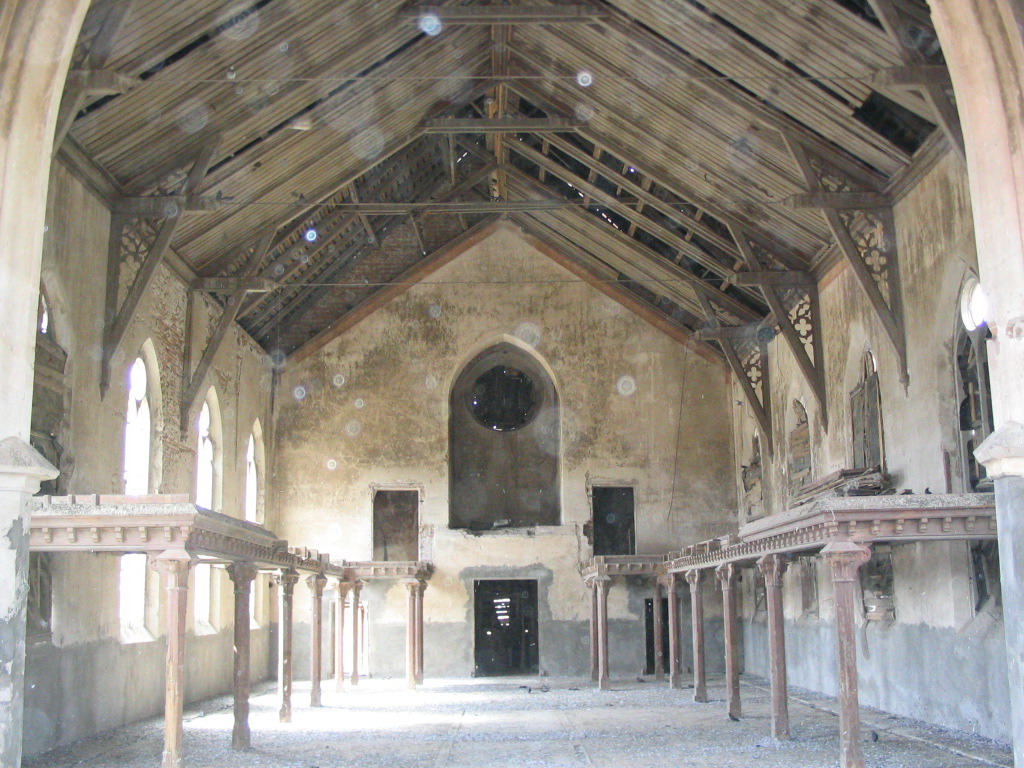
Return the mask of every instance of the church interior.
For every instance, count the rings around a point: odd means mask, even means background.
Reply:
[[[1024,44],[1024,9],[1015,0],[60,0],[7,0],[0,8],[0,341],[0,766],[129,766],[802,766],[955,768],[1024,765]]]

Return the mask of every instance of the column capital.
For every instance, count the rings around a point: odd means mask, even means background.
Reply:
[[[763,556],[757,560],[757,568],[764,578],[766,586],[777,587],[781,587],[783,582],[783,575],[788,566],[788,560],[784,556],[776,554],[769,554]]]
[[[832,570],[832,576],[833,582],[852,582],[857,580],[859,568],[870,560],[871,552],[869,547],[849,541],[832,541],[822,550],[822,554]]]
[[[351,586],[351,583],[341,577],[332,577],[331,579],[332,585],[339,594],[343,596],[346,596]]]
[[[1024,476],[1024,425],[1016,421],[1007,421],[990,434],[974,452],[975,458],[984,465],[989,478],[996,479],[1009,476]]]
[[[257,568],[254,564],[246,562],[231,562],[226,568],[229,577],[234,584],[236,590],[248,590],[251,583],[257,577],[259,572]]]
[[[606,575],[600,575],[592,577],[591,581],[596,589],[607,592],[610,586],[611,581],[611,577]]]
[[[149,562],[152,568],[164,575],[187,575],[196,561],[187,551],[179,549],[165,551],[151,557]]]
[[[731,562],[722,564],[715,569],[715,574],[722,590],[733,589],[738,575],[736,564]]]
[[[0,490],[20,491],[31,495],[37,492],[42,481],[56,478],[59,474],[58,470],[29,444],[14,435],[0,441]]]
[[[273,577],[274,582],[283,588],[285,592],[290,594],[299,580],[299,575],[294,569],[283,569],[276,573]]]
[[[418,579],[410,577],[410,578],[403,578],[400,582],[404,584],[411,594],[418,590],[421,583]]]
[[[315,594],[322,594],[324,587],[327,583],[327,579],[323,574],[315,573],[316,574],[311,574],[306,577],[306,582],[310,590]]]
[[[701,569],[692,569],[684,572],[684,577],[690,587],[691,592],[696,590],[700,587],[703,577],[703,573]]]

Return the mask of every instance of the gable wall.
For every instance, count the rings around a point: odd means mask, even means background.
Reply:
[[[582,526],[591,518],[587,483],[610,482],[635,485],[638,552],[657,554],[730,525],[735,504],[727,378],[722,366],[680,345],[536,251],[511,225],[501,225],[494,233],[299,364],[286,369],[277,392],[276,503],[280,511],[282,536],[316,542],[334,558],[370,559],[372,489],[379,485],[416,487],[421,491],[421,554],[437,567],[425,598],[427,677],[472,673],[472,581],[477,578],[538,578],[541,583],[541,667],[550,673],[586,672],[589,597],[578,571],[591,554]],[[448,393],[459,372],[477,353],[503,340],[524,346],[550,370],[561,404],[561,526],[473,534],[448,528]],[[371,616],[371,673],[397,676],[403,669],[405,589],[400,583],[364,588]],[[610,595],[613,670],[638,675],[643,656],[642,601],[651,587],[615,582]],[[638,391],[629,397],[617,393],[617,381],[625,375],[634,377]],[[297,621],[303,622],[305,590],[299,590]]]

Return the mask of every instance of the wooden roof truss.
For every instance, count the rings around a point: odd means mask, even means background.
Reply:
[[[545,241],[563,247],[597,280],[612,280],[675,325],[704,332],[733,367],[763,428],[768,426],[765,332],[781,332],[826,419],[816,269],[833,242],[852,269],[902,362],[905,356],[898,269],[886,183],[909,164],[914,126],[891,134],[859,113],[877,91],[909,115],[935,123],[958,152],[962,142],[941,57],[920,0],[871,0],[877,23],[834,0],[678,0],[596,0],[586,3],[437,3],[255,0],[243,6],[192,0],[96,0],[83,28],[61,109],[59,140],[94,162],[114,190],[103,377],[161,260],[172,248],[198,276],[193,285],[225,308],[188,384],[193,399],[230,322],[236,322],[269,351],[294,351],[422,259],[491,215],[508,215]],[[395,267],[385,265],[384,248],[399,253]]]

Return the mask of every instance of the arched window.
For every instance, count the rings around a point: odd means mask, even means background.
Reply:
[[[218,401],[215,390],[211,387],[204,402],[197,421],[197,460],[196,483],[196,505],[219,512],[221,492],[221,426]]]
[[[542,365],[529,353],[510,343],[501,343],[478,355],[459,374],[451,391],[449,432],[451,458],[449,527],[483,530],[498,527],[523,527],[560,524],[559,463],[559,414],[558,397],[553,382]]]
[[[265,498],[264,475],[265,453],[261,425],[257,419],[250,435],[246,451],[246,459],[244,501],[244,518],[249,521],[263,524],[265,517]]]
[[[66,375],[68,371],[68,356],[63,348],[57,344],[50,303],[47,298],[44,286],[40,284],[37,320],[37,330],[34,357],[34,373],[30,441],[33,447],[57,468],[61,469],[64,450],[61,440],[66,425],[65,417],[70,401],[70,377]],[[41,482],[39,493],[45,495],[54,495],[63,491],[66,477]]]
[[[152,433],[152,421],[149,394],[149,379],[146,365],[142,357],[138,357],[130,368],[128,380],[128,399],[124,441],[124,493],[130,495],[144,495],[150,492],[150,473]]]
[[[40,290],[37,323],[37,330],[39,334],[48,335],[51,333],[51,323],[49,303],[44,292]]]
[[[884,467],[884,457],[878,373],[874,357],[870,351],[865,351],[862,361],[861,379],[851,393],[851,418],[853,445],[853,468]]]
[[[961,449],[962,474],[966,491],[992,491],[992,482],[986,475],[984,467],[974,458],[974,451],[993,430],[992,406],[986,341],[991,335],[985,319],[987,304],[983,289],[975,276],[969,276],[961,290],[960,309],[961,322],[956,333],[956,386],[958,406],[958,421]]]

